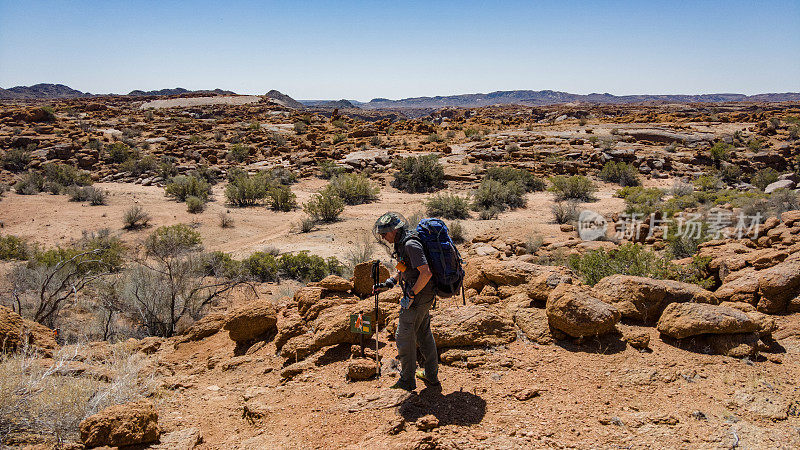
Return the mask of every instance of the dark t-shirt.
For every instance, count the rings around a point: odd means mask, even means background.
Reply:
[[[407,268],[404,274],[404,279],[406,284],[405,288],[407,293],[411,293],[414,285],[419,277],[420,273],[416,268],[428,264],[422,245],[417,239],[408,239],[405,244],[403,252],[400,256]],[[433,298],[434,294],[434,285],[432,277],[422,290],[416,294],[416,298],[423,302]]]

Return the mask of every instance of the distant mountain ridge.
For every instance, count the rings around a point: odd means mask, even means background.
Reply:
[[[689,95],[637,95],[617,96],[606,93],[602,94],[594,93],[585,95],[549,90],[536,91],[528,90],[516,90],[512,91],[497,91],[486,94],[466,94],[446,96],[424,97],[409,98],[397,100],[391,100],[383,98],[376,98],[359,106],[366,109],[425,108],[464,107],[476,107],[497,105],[514,104],[530,106],[540,106],[563,103],[602,103],[615,104],[650,102],[651,101],[684,103],[749,101],[764,102],[800,101],[800,93],[771,93],[752,95],[736,94],[732,93]]]
[[[41,83],[30,86],[18,86],[7,89],[0,88],[0,99],[42,99],[71,98],[84,97],[91,96],[91,94],[79,91],[62,84],[53,84]]]
[[[135,90],[127,94],[129,96],[164,96],[185,94],[189,93],[196,94],[206,93],[220,95],[237,95],[234,92],[220,89],[208,90],[197,90],[193,91],[178,87],[171,89],[164,89],[147,91]]]

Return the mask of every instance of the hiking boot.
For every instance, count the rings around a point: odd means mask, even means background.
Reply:
[[[409,385],[405,383],[404,383],[400,380],[398,380],[394,385],[390,386],[390,389],[402,389],[411,392],[415,390],[417,386],[413,385]]]
[[[417,378],[423,381],[427,386],[434,387],[440,387],[441,383],[437,380],[434,382],[426,378],[424,369],[418,369],[415,374]]]

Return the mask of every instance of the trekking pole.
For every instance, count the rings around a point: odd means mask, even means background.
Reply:
[[[379,295],[376,289],[375,291],[375,315],[374,317],[375,331],[374,335],[376,343],[376,351],[375,355],[376,365],[376,373],[378,378],[381,376],[381,369],[378,352],[379,350],[379,338],[378,334],[379,330]],[[373,286],[379,284],[380,272],[380,260],[374,260],[372,267]]]

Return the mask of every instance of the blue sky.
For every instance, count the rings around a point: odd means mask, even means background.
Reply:
[[[613,94],[738,92],[749,93],[800,91],[800,1],[620,1],[486,2],[465,0],[456,2],[210,1],[0,1],[0,88],[51,81],[94,93],[119,93],[179,86],[191,89],[224,88],[240,93],[262,94],[273,88],[300,99],[353,99],[365,101],[375,97],[397,98],[521,89],[550,89],[575,93],[608,92]]]

